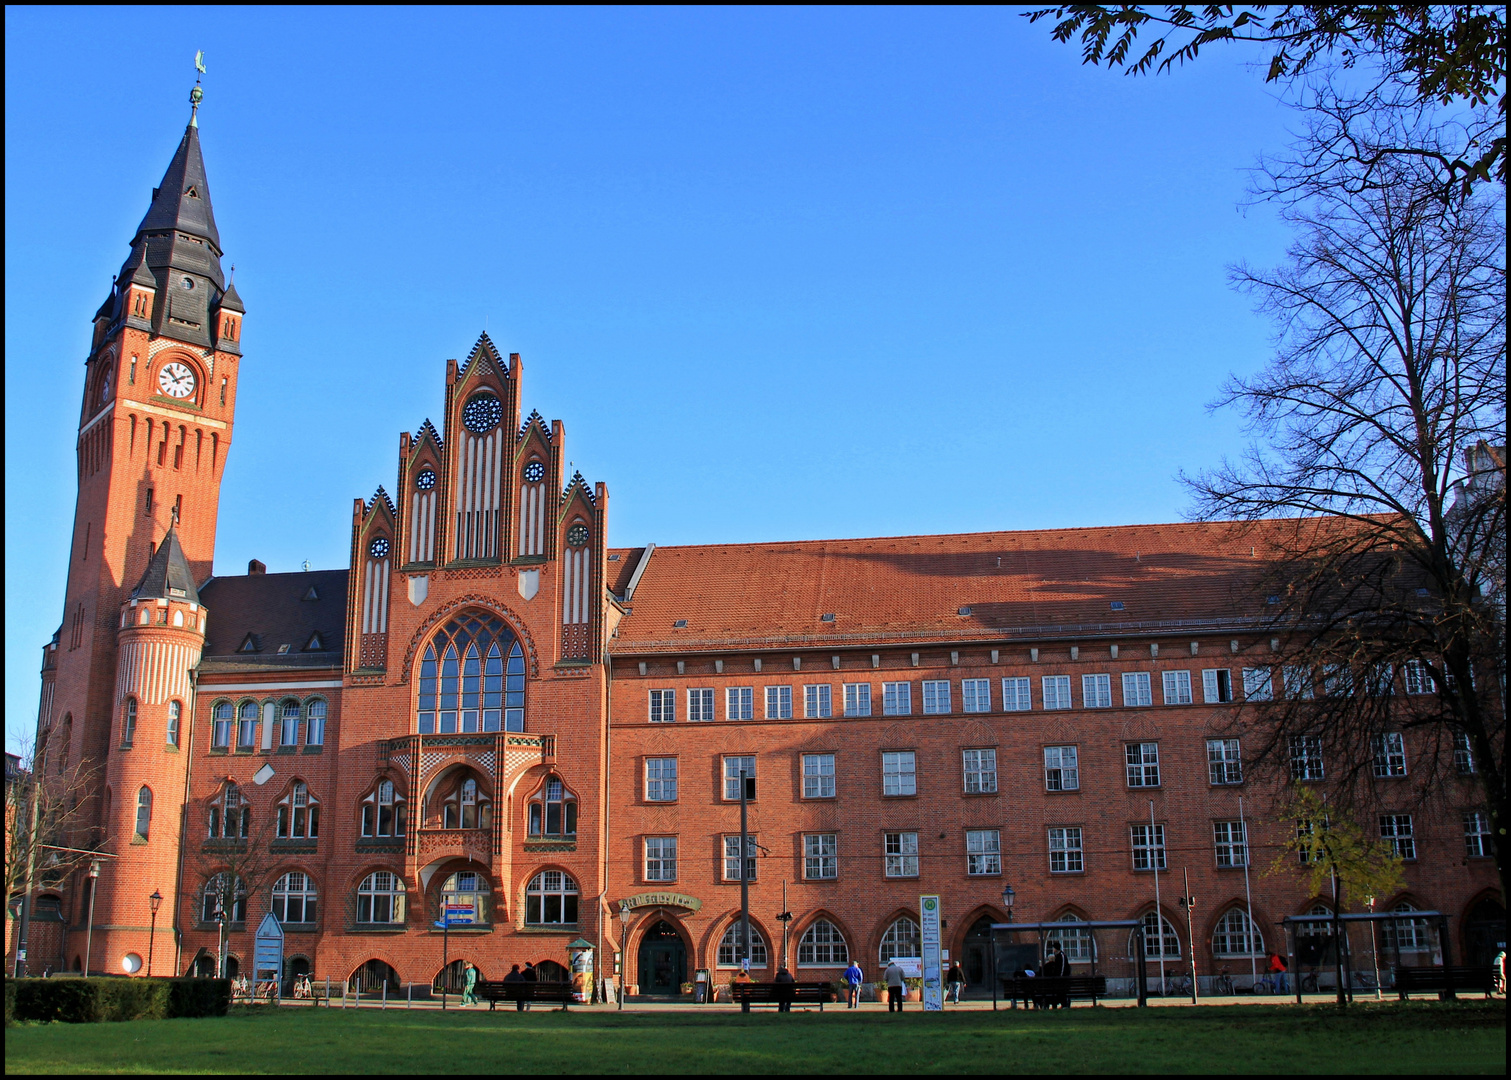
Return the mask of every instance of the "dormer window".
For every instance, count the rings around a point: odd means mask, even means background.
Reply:
[[[559,777],[551,775],[528,804],[528,832],[530,836],[547,837],[575,838],[577,819],[577,803],[574,795],[567,790]]]

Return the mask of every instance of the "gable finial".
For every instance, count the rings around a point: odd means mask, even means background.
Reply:
[[[190,127],[197,127],[197,110],[203,97],[200,79],[197,76],[195,85],[190,94],[191,108],[191,114]],[[195,65],[197,72],[201,75],[207,72],[204,63],[204,52],[201,50],[196,52]]]

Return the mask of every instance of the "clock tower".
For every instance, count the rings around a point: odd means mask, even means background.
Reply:
[[[119,638],[125,620],[146,609],[131,602],[146,580],[169,579],[163,567],[172,564],[182,595],[153,597],[201,636],[204,620],[194,589],[211,575],[220,485],[232,440],[244,306],[221,266],[222,253],[196,122],[202,90],[195,85],[190,121],[133,237],[128,255],[96,315],[85,370],[77,449],[78,491],[62,627],[45,652],[38,742],[50,767],[81,766],[90,771],[84,789],[92,805],[74,842],[118,856],[102,865],[90,967],[118,973],[139,923],[145,945],[149,894],[159,890],[177,911],[172,865],[177,864],[178,818],[189,754],[176,745],[192,729],[192,695],[183,692],[170,701],[147,700],[129,685]],[[82,931],[89,900],[86,887],[69,889],[63,905],[67,925]],[[137,829],[139,789],[153,791],[146,834]],[[188,670],[167,672],[162,686],[189,685]],[[83,950],[83,933],[69,933],[68,964]],[[140,898],[140,913],[106,894]],[[197,647],[170,653],[197,662]],[[81,872],[70,885],[85,885]]]

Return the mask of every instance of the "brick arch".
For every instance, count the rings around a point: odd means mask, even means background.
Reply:
[[[962,953],[971,928],[983,917],[988,917],[993,922],[1007,922],[1005,915],[1000,913],[1000,909],[990,904],[981,904],[970,910],[957,921],[953,918],[949,918],[954,930],[952,937],[951,954],[952,959],[959,957]]]
[[[711,971],[718,967],[717,951],[720,941],[731,926],[738,924],[740,916],[739,908],[733,908],[715,918],[704,933],[700,942],[701,954],[707,961],[706,965]],[[781,962],[779,937],[774,938],[772,932],[753,912],[750,918],[751,929],[758,933],[766,945],[768,953],[767,970],[775,971]],[[789,947],[795,947],[795,939],[791,939],[789,934]],[[789,957],[790,961],[795,965],[795,958]],[[757,965],[752,962],[752,970]]]
[[[858,962],[864,957],[856,948],[861,936],[847,922],[831,909],[821,907],[808,912],[795,922],[791,935],[792,954],[791,959],[794,969],[798,964],[798,952],[803,937],[816,922],[823,920],[830,922],[840,931],[846,945],[849,961]]]
[[[539,653],[524,619],[495,597],[479,593],[470,593],[452,600],[434,611],[414,632],[407,647],[396,685],[408,685],[411,670],[419,645],[432,635],[438,626],[468,607],[482,608],[504,619],[523,646],[529,661],[531,678],[539,678]]]
[[[879,948],[887,932],[898,919],[905,917],[910,919],[921,928],[922,924],[921,914],[915,910],[902,905],[892,909],[874,924],[874,928],[870,951],[868,955],[873,962],[879,964]]]
[[[1216,956],[1212,951],[1212,940],[1221,919],[1230,911],[1237,909],[1247,914],[1251,911],[1245,896],[1238,895],[1223,900],[1209,908],[1202,925],[1194,927],[1194,931],[1202,935],[1200,939],[1202,946],[1210,956]],[[1264,949],[1268,951],[1273,943],[1265,930],[1266,920],[1262,910],[1256,906],[1251,917],[1255,927],[1259,932]]]

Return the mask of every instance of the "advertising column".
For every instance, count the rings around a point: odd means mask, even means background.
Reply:
[[[925,1011],[941,1011],[943,1000],[940,927],[940,898],[936,895],[920,896],[922,969],[923,985],[923,1006]]]

